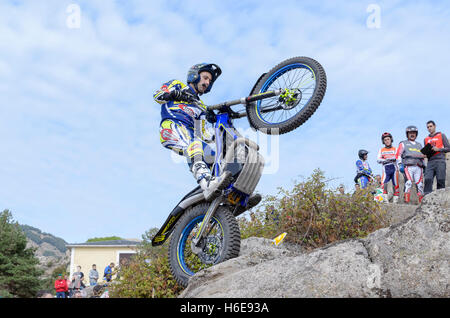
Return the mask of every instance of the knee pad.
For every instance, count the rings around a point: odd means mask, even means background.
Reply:
[[[412,184],[412,181],[411,180],[407,180],[405,183],[405,192],[409,192],[411,188]]]

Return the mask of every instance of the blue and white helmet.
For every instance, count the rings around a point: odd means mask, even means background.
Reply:
[[[202,63],[192,66],[189,70],[187,76],[187,82],[188,84],[192,83],[196,86],[200,80],[200,73],[205,71],[209,72],[212,76],[212,80],[210,84],[204,93],[208,93],[211,89],[216,79],[220,76],[222,72],[219,66],[215,64],[209,63]]]

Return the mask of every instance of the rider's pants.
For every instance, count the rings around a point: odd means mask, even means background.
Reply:
[[[407,180],[405,183],[405,193],[410,193],[413,181],[415,184],[416,182],[418,195],[423,195],[424,191],[423,180],[423,168],[416,165],[413,166],[405,166],[405,173]]]
[[[367,188],[367,187],[369,183],[369,179],[368,177],[363,175],[359,178],[358,179],[358,183],[361,189],[363,189]]]
[[[214,163],[215,153],[207,143],[196,137],[194,137],[194,131],[193,127],[187,127],[183,122],[170,119],[162,120],[160,127],[160,141],[163,146],[177,153],[177,154],[185,156],[190,169],[191,169],[194,162],[202,161],[206,163],[210,166]]]
[[[383,193],[387,195],[387,184],[392,180],[393,187],[394,191],[394,196],[398,196],[399,194],[399,185],[398,181],[399,177],[397,166],[394,164],[386,164],[388,165],[383,165],[382,170],[382,176],[381,181],[383,189]]]

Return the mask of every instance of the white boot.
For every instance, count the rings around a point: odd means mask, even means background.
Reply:
[[[203,191],[204,196],[207,201],[211,201],[220,195],[223,189],[225,189],[231,182],[232,175],[230,171],[226,171],[218,177],[212,176],[210,171],[207,166],[202,160],[193,164],[192,172],[198,183]]]

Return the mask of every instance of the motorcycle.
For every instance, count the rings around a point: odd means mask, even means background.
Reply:
[[[266,73],[262,74],[253,87],[249,96],[215,105],[207,106],[207,110],[215,112],[216,120],[214,126],[216,151],[214,163],[211,170],[215,176],[220,176],[225,169],[232,173],[231,183],[211,202],[206,202],[200,186],[187,193],[171,212],[163,225],[152,239],[152,246],[163,245],[171,235],[168,255],[171,272],[179,284],[186,287],[191,277],[200,270],[238,256],[240,251],[240,230],[236,217],[258,203],[262,199],[252,195],[261,177],[264,166],[264,158],[259,152],[259,145],[240,134],[233,125],[233,119],[247,117],[252,128],[269,135],[284,134],[294,130],[307,121],[318,108],[325,94],[327,83],[326,73],[321,65],[313,59],[306,57],[294,57],[281,62]],[[231,107],[238,104],[245,105],[245,111],[233,111]]]

